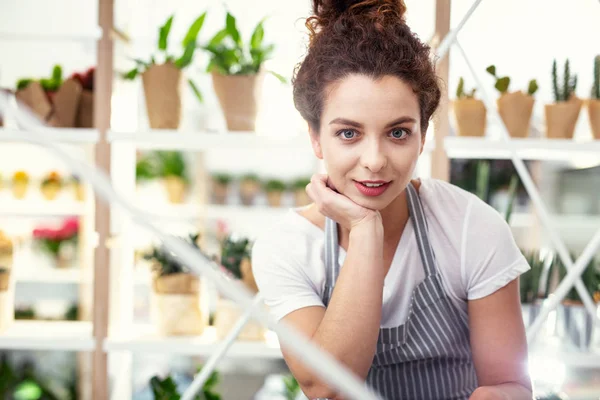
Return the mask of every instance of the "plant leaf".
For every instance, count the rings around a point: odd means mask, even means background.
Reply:
[[[62,82],[62,67],[59,65],[55,65],[52,72],[52,80],[53,80],[57,82]]]
[[[493,76],[496,77],[496,67],[493,65],[491,65],[486,68],[486,71]]]
[[[228,34],[238,46],[238,47],[242,47],[241,36],[236,25],[236,19],[231,13],[227,12],[226,21],[226,29]]]
[[[281,75],[271,70],[268,71],[268,72],[277,78],[281,83],[285,84],[287,83],[287,79]]]
[[[192,79],[188,79],[188,83],[192,90],[195,95],[200,103],[203,103],[204,101],[203,96],[200,90]]]
[[[148,68],[150,65],[149,63],[143,60],[136,58],[132,58],[133,61],[140,66]]]
[[[263,40],[264,36],[264,32],[263,21],[259,22],[252,34],[250,42],[250,45],[251,49],[258,49],[261,47]]]
[[[204,23],[206,15],[206,12],[205,12],[195,20],[190,27],[185,37],[182,42],[182,45],[185,49],[191,41],[195,44],[198,35]]]
[[[228,36],[228,32],[227,29],[222,29],[221,31],[217,32],[214,36],[209,42],[208,46],[206,47],[214,47],[220,45],[223,40]]]
[[[458,84],[456,94],[456,98],[460,99],[461,98],[464,96],[464,79],[461,77]]]
[[[510,83],[510,78],[508,77],[504,77],[502,78],[498,78],[496,82],[495,87],[500,93],[504,93],[508,90]]]
[[[536,80],[534,79],[530,81],[528,87],[528,94],[531,96],[535,94],[539,88]]]
[[[137,68],[133,68],[133,69],[122,75],[123,79],[128,80],[134,80],[137,76],[139,72]]]
[[[168,38],[171,28],[174,15],[171,15],[166,22],[162,27],[160,27],[159,33],[159,37],[158,46],[159,50],[166,51]]]
[[[175,61],[175,66],[180,69],[182,69],[186,67],[192,62],[194,53],[196,48],[196,44],[195,41],[191,41],[193,42],[189,42],[185,49],[184,53],[180,58]]]

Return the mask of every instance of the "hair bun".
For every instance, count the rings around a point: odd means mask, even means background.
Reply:
[[[404,16],[406,12],[406,6],[403,0],[313,0],[313,12],[314,16],[313,27],[316,25],[322,28],[328,26],[344,16],[351,16],[359,18],[363,18],[380,23],[391,22],[393,23],[404,22]]]

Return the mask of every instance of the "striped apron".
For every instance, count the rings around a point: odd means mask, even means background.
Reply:
[[[441,278],[436,269],[434,253],[428,238],[427,225],[420,198],[415,188],[410,183],[407,187],[407,197],[410,217],[415,229],[415,235],[425,273],[425,279],[416,286],[412,294],[408,316],[404,324],[396,327],[380,329],[374,361],[367,378],[367,384],[387,400],[406,399],[426,400],[431,399],[468,399],[477,386],[477,378],[473,364],[469,338],[468,322],[461,316],[459,310],[443,290]],[[325,245],[326,283],[323,300],[326,307],[329,302],[339,273],[337,224],[327,217],[325,231]]]

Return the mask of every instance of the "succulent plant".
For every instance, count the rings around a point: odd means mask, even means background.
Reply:
[[[251,249],[251,241],[247,238],[232,239],[232,236],[228,236],[221,242],[221,265],[231,273],[236,279],[242,279],[241,264],[244,258],[250,257]]]
[[[502,94],[507,93],[510,85],[511,79],[507,76],[502,77],[498,77],[496,73],[496,67],[493,65],[491,65],[486,68],[486,71],[496,79],[495,88]],[[537,80],[533,79],[529,81],[527,93],[531,96],[537,92],[538,88]]]
[[[54,65],[51,76],[48,78],[42,78],[38,80],[45,92],[53,92],[59,89],[63,82],[63,71],[61,65]],[[36,81],[36,79],[30,78],[19,79],[16,85],[16,89],[19,90],[25,89],[32,82]]]
[[[158,276],[162,276],[180,273],[190,273],[189,268],[185,266],[179,261],[177,256],[168,250],[163,245],[158,247],[154,247],[142,256],[145,260],[153,262],[153,270]],[[186,242],[202,252],[198,244],[199,234],[190,234],[187,239],[181,238],[179,239],[186,241]],[[205,253],[206,258],[209,258]]]
[[[571,75],[569,59],[566,59],[564,66],[563,79],[563,83],[562,87],[559,87],[559,78],[557,68],[557,62],[555,58],[553,61],[552,73],[553,87],[555,102],[563,102],[567,101],[574,95],[576,91],[577,83],[578,78],[577,75]]]
[[[189,183],[189,178],[187,168],[187,164],[183,153],[176,151],[157,151],[155,154],[157,160],[158,174],[161,177],[177,177]]]
[[[471,92],[467,93],[465,92],[464,87],[464,78],[460,76],[459,82],[457,88],[456,97],[457,99],[470,98],[474,98],[477,89],[475,88],[472,89]]]
[[[591,97],[593,99],[600,100],[600,55],[597,55],[594,60],[594,66],[593,71],[594,75],[593,82]]]

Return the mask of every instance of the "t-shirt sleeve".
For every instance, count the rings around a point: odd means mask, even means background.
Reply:
[[[324,306],[316,285],[308,275],[309,252],[306,238],[297,237],[293,232],[283,232],[273,233],[257,239],[252,247],[252,266],[255,279],[259,290],[269,311],[278,321],[290,313],[299,309],[311,306]]]
[[[514,240],[510,226],[498,212],[486,203],[474,197],[469,204],[463,228],[461,256],[461,272],[468,299],[473,300],[485,297],[495,292],[531,268]]]

